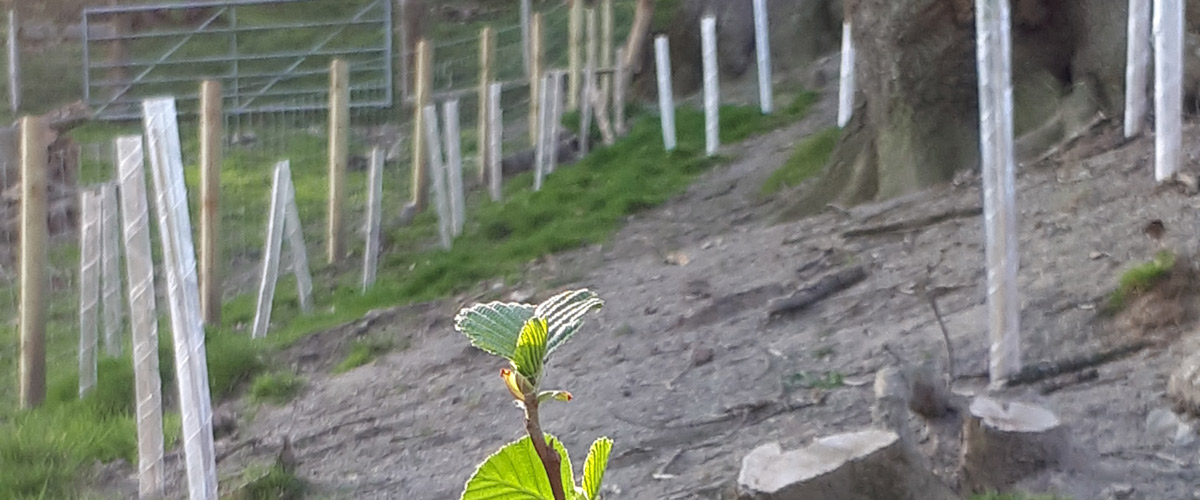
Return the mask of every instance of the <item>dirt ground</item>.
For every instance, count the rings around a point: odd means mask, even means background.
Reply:
[[[284,436],[293,442],[301,476],[313,484],[313,497],[356,499],[456,499],[476,464],[504,443],[522,436],[520,417],[497,375],[503,362],[472,348],[451,325],[457,308],[476,301],[531,296],[537,301],[565,288],[587,287],[597,291],[607,304],[551,362],[546,384],[574,392],[574,402],[545,406],[543,426],[562,439],[579,463],[592,439],[604,435],[616,440],[606,484],[608,499],[729,499],[742,457],[758,444],[777,440],[790,450],[822,436],[870,426],[874,373],[898,361],[943,360],[946,351],[932,311],[912,288],[944,254],[931,276],[933,286],[946,287],[939,301],[953,346],[957,392],[980,392],[987,356],[983,230],[981,217],[958,217],[909,232],[865,237],[843,237],[845,230],[978,206],[982,195],[977,176],[892,203],[827,212],[803,221],[773,225],[768,218],[774,205],[757,194],[764,178],[782,164],[800,138],[833,123],[836,94],[827,89],[817,111],[800,123],[726,149],[733,162],[715,169],[672,203],[634,217],[609,243],[539,260],[516,287],[492,282],[453,300],[378,311],[356,323],[307,338],[286,354],[309,383],[301,396],[283,407],[255,407],[237,401],[220,410],[238,413],[238,430],[217,442],[222,477],[233,477],[249,464],[271,463]],[[1124,268],[1148,260],[1164,245],[1183,254],[1196,254],[1200,199],[1153,187],[1150,137],[1115,146],[1116,123],[1051,162],[1022,168],[1019,177],[1022,331],[1026,363],[1083,354],[1128,341],[1134,334],[1096,315]],[[1097,379],[1042,396],[1035,385],[1005,395],[1051,407],[1069,427],[1076,459],[1020,484],[1031,492],[1058,492],[1080,500],[1106,498],[1115,490],[1134,499],[1200,499],[1199,448],[1147,430],[1147,414],[1171,407],[1164,397],[1167,376],[1190,343],[1191,323],[1166,327],[1185,338],[1100,367]],[[849,263],[866,267],[865,281],[802,312],[769,320],[766,303]],[[351,341],[377,335],[407,346],[346,374],[329,374]],[[923,445],[938,473],[950,473],[957,442],[926,435]],[[1186,132],[1188,168],[1195,170],[1200,145],[1195,124]],[[1160,244],[1143,236],[1142,225],[1158,217],[1168,230]],[[808,388],[805,380],[843,376],[838,387]],[[132,477],[118,472],[117,488],[130,492]],[[178,470],[180,451],[170,455]]]

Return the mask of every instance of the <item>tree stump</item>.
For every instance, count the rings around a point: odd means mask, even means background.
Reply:
[[[951,489],[921,464],[921,460],[910,452],[896,433],[882,430],[868,430],[820,438],[806,448],[783,453],[778,443],[767,443],[753,450],[744,459],[738,480],[739,500],[800,500],[823,499],[854,500],[953,500],[958,498]]]
[[[1051,411],[1035,405],[1017,402],[1003,402],[980,395],[971,404],[964,422],[963,440],[964,444],[962,467],[964,485],[972,491],[1000,490],[1031,474],[1048,466],[1058,463],[1067,447],[1066,429]]]

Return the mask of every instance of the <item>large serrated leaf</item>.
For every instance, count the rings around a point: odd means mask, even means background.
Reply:
[[[486,304],[478,304],[462,310],[455,316],[455,328],[469,338],[472,345],[485,351],[511,360],[515,354],[518,337],[523,326],[534,314],[534,306],[527,304],[491,302]]]
[[[596,440],[592,445],[585,461],[582,482],[582,488],[588,500],[598,500],[602,482],[607,466],[612,447],[613,441],[605,437]]]
[[[460,500],[553,500],[553,494],[543,465],[539,458],[530,438],[527,436],[505,446],[489,457],[476,471],[468,481]],[[546,434],[547,443],[556,450],[561,458],[564,481],[564,489],[570,499],[573,494],[573,487],[570,462],[565,448],[556,438]]]
[[[536,316],[529,319],[521,329],[512,363],[517,372],[524,376],[536,386],[540,377],[547,348],[548,333],[546,320]]]
[[[549,326],[549,339],[547,353],[549,355],[573,335],[582,324],[582,317],[588,312],[603,306],[603,301],[593,292],[587,289],[581,289],[561,293],[538,305],[532,314],[546,319]]]

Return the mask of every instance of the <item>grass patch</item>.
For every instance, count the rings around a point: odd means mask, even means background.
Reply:
[[[249,468],[243,474],[244,485],[239,488],[230,498],[237,500],[300,500],[308,489],[307,483],[292,472],[277,464],[263,470],[259,468]]]
[[[374,338],[376,339],[361,339],[356,341],[351,345],[350,350],[345,359],[334,368],[334,373],[344,373],[369,363],[381,355],[393,349],[396,345],[389,340]]]
[[[276,372],[261,374],[255,378],[250,387],[249,395],[252,401],[259,403],[267,403],[275,405],[282,405],[292,400],[304,387],[304,380],[293,373]]]
[[[784,165],[774,172],[764,183],[761,192],[764,196],[773,194],[783,189],[796,186],[818,174],[828,161],[841,134],[841,130],[836,127],[831,127],[814,134],[802,140]]]
[[[1175,256],[1171,252],[1164,250],[1158,253],[1153,260],[1138,265],[1130,269],[1121,275],[1116,289],[1110,294],[1103,311],[1107,314],[1112,315],[1118,313],[1124,309],[1130,300],[1150,290],[1158,283],[1169,276],[1171,270],[1175,263]]]

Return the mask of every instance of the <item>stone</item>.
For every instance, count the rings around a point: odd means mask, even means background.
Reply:
[[[1200,351],[1184,358],[1180,365],[1175,369],[1168,380],[1167,389],[1167,398],[1172,401],[1176,410],[1195,416],[1200,417]]]

